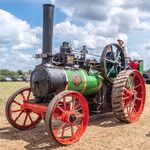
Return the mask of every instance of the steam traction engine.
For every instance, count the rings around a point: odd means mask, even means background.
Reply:
[[[80,53],[80,57],[76,57],[72,50],[71,46],[68,42],[64,42],[60,48],[60,52],[54,55],[52,53],[53,16],[54,10],[54,6],[50,4],[45,4],[43,14],[43,53],[35,56],[42,59],[42,63],[36,66],[32,73],[30,81],[30,88],[22,88],[9,97],[6,106],[6,116],[10,124],[16,128],[22,130],[30,129],[36,126],[43,119],[50,137],[60,144],[66,145],[71,144],[79,140],[79,139],[83,134],[88,124],[89,115],[113,111],[114,115],[121,121],[129,123],[135,122],[140,116],[143,110],[145,102],[145,84],[142,76],[138,70],[125,70],[125,58],[122,49],[116,44],[110,44],[105,47],[102,53],[100,61],[86,59],[86,55],[88,52],[84,45]]]

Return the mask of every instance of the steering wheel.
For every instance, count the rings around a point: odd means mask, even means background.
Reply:
[[[124,53],[122,49],[119,45],[114,43],[115,44],[112,44],[106,45],[102,53],[102,55],[100,61],[101,67],[101,71],[108,82],[113,83],[114,79],[116,78],[119,73],[120,72],[125,69],[125,58]]]

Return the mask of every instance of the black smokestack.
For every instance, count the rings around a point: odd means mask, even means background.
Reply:
[[[54,9],[54,5],[50,4],[44,4],[43,7],[43,54],[44,54],[48,57],[44,57],[42,60],[42,64],[48,63],[52,63],[52,49],[53,33],[53,25]]]

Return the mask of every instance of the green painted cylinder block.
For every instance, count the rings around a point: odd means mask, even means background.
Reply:
[[[91,70],[88,73],[87,71],[83,69],[78,69],[80,70],[65,70],[66,78],[67,79],[66,90],[72,90],[77,91],[83,94],[84,95],[90,95],[95,93],[101,88],[103,80],[104,80],[102,76],[98,74],[99,73]]]
[[[139,70],[142,75],[144,72],[144,68],[143,63],[144,65],[143,60],[139,60]]]

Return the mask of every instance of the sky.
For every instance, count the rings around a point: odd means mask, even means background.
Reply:
[[[33,69],[33,68],[42,61],[39,59],[34,59],[34,54],[41,53],[42,45],[42,4],[47,3],[51,3],[55,5],[54,27],[53,46],[53,53],[58,52],[60,46],[63,41],[69,41],[75,50],[80,50],[82,47],[82,45],[87,45],[88,52],[94,54],[101,56],[103,50],[106,45],[112,43],[116,43],[117,38],[122,38],[125,42],[125,44],[128,50],[127,52],[129,57],[133,59],[144,59],[144,68],[149,70],[150,66],[150,0],[104,0],[74,0],[25,0],[0,0],[0,68],[7,68],[12,70],[16,70],[20,69],[25,70]]]

